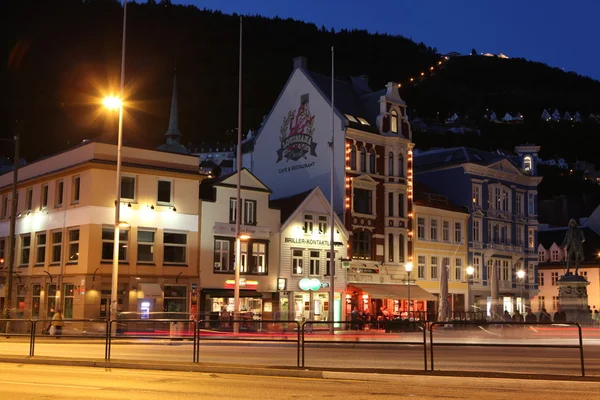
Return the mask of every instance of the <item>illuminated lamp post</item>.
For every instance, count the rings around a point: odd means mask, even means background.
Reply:
[[[524,314],[524,308],[525,306],[523,296],[524,278],[526,274],[524,270],[520,269],[522,270],[517,271],[517,276],[520,282],[519,287],[520,285],[520,287],[521,309],[520,311],[522,315],[523,312]]]
[[[470,265],[466,268],[467,278],[467,312],[471,312],[471,287],[473,282],[474,268],[474,267]]]
[[[404,267],[408,275],[408,293],[407,291],[408,304],[407,309],[408,307],[408,319],[410,320],[411,305],[410,292],[410,288],[411,282],[410,278],[413,267],[413,263],[411,262],[407,262]]]

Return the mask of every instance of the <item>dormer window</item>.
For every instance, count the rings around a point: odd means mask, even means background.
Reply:
[[[526,171],[531,171],[532,169],[533,164],[531,156],[525,156],[523,159],[523,169]]]
[[[391,114],[391,122],[390,126],[391,132],[396,133],[398,132],[398,115],[396,111],[392,109]]]
[[[348,114],[344,114],[349,121],[356,123],[358,123],[358,122],[354,116]]]
[[[370,125],[365,119],[364,119],[360,117],[357,117],[358,121],[363,125],[371,126]]]

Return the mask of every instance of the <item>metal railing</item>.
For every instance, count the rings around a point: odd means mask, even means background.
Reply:
[[[556,323],[536,322],[538,323],[526,322],[492,321],[487,322],[459,321],[453,321],[451,322],[433,322],[429,324],[430,346],[431,372],[434,372],[434,347],[438,346],[459,347],[495,347],[518,348],[555,348],[568,349],[572,348],[579,349],[581,366],[581,376],[585,377],[584,355],[583,348],[582,332],[581,325],[576,322],[562,322],[558,325],[576,326],[578,330],[579,345],[557,344],[539,344],[517,343],[458,343],[454,342],[450,343],[445,343],[441,342],[435,343],[433,333],[437,326],[448,325],[479,326],[483,325],[520,326],[524,327],[534,325],[546,326],[557,325]]]
[[[423,345],[423,352],[424,370],[427,371],[427,346],[426,342],[427,334],[426,324],[421,321],[407,321],[403,324],[414,327],[419,327],[423,333],[423,341],[405,341],[401,342],[395,341],[366,341],[352,342],[353,345],[357,344],[364,345],[382,345],[405,346]],[[348,326],[352,325],[352,321],[312,321],[308,320],[303,322],[301,326],[301,367],[305,367],[305,343],[307,343],[305,339],[305,334],[314,332],[314,325],[346,324]],[[309,340],[308,343],[335,343],[337,341],[329,340]]]
[[[108,321],[104,319],[63,319],[64,326],[72,325],[74,323],[91,323],[102,324],[104,327],[104,331],[102,334],[80,335],[66,334],[62,331],[60,335],[50,335],[48,336],[74,338],[81,338],[83,335],[87,338],[100,338],[105,339],[108,346],[109,335],[108,334]],[[37,329],[39,323],[42,327],[47,324],[50,325],[54,321],[51,319],[42,319],[38,320],[29,320],[31,329],[29,334],[30,338],[30,356],[35,356],[35,349],[36,337],[38,336]],[[106,352],[108,348],[107,346],[105,349],[105,359],[106,357]],[[51,328],[49,326],[45,329]]]

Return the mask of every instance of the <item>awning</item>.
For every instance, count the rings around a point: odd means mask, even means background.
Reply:
[[[234,298],[234,290],[228,289],[202,289],[202,293],[208,294],[212,298]],[[262,294],[256,291],[240,289],[240,297],[249,298],[261,298]]]
[[[387,284],[353,284],[351,285],[369,294],[372,298],[381,299],[385,299],[408,300],[408,289],[409,285]],[[410,300],[429,300],[434,301],[438,298],[415,284],[410,284]]]
[[[139,283],[138,286],[137,297],[138,299],[149,298],[159,298],[163,296],[163,291],[159,284],[153,283]]]

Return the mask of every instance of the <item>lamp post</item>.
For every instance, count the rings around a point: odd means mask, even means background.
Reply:
[[[523,313],[524,313],[524,303],[523,294],[524,278],[526,274],[524,270],[520,269],[522,270],[517,271],[517,276],[520,281],[520,294],[521,304],[521,308],[520,312]]]
[[[467,278],[467,307],[467,312],[471,312],[471,288],[473,281],[474,267],[470,265],[466,268]]]
[[[4,318],[8,320],[11,316],[12,298],[12,281],[13,269],[15,264],[14,260],[16,255],[14,250],[15,246],[16,214],[17,204],[18,165],[19,159],[19,135],[16,133],[13,139],[1,139],[7,141],[14,141],[13,181],[12,186],[11,211],[9,227],[9,235],[5,247],[7,255],[7,267],[6,286],[4,310]],[[7,322],[5,327],[7,334],[9,331],[9,323]]]
[[[405,269],[408,275],[408,285],[407,296],[408,300],[407,305],[408,313],[408,319],[410,320],[411,305],[410,292],[410,287],[411,283],[410,276],[413,268],[413,264],[412,262],[408,262],[406,263],[405,264]]]

